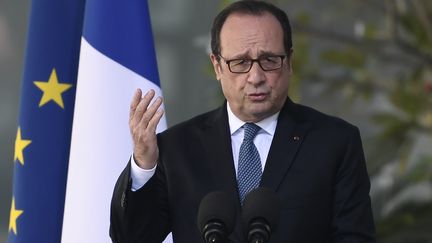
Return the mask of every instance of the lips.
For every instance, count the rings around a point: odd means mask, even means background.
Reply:
[[[252,94],[248,94],[247,97],[252,101],[258,102],[259,101],[263,101],[267,98],[268,94],[266,93],[250,93]]]

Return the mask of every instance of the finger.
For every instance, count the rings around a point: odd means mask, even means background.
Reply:
[[[133,120],[132,119],[135,113],[135,111],[141,99],[142,93],[141,89],[137,89],[134,94],[130,105],[130,115],[129,120]]]
[[[158,97],[147,109],[146,113],[144,114],[142,120],[139,122],[145,127],[147,127],[149,122],[155,114],[161,105],[162,103],[162,98],[160,97]]]
[[[156,129],[158,124],[164,113],[164,111],[165,110],[161,109],[156,112],[156,113],[149,122],[148,127],[147,126],[148,131],[154,134],[156,133]]]
[[[140,101],[136,109],[133,120],[133,123],[136,124],[141,120],[147,109],[147,108],[149,105],[155,94],[155,91],[150,89]]]

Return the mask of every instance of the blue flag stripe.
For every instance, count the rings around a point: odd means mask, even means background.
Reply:
[[[158,75],[155,51],[153,47],[153,39],[150,20],[149,22],[149,13],[147,1],[143,0],[130,0],[126,3],[122,1],[93,0],[87,2],[86,7],[85,23],[83,35],[92,46],[105,55],[156,84],[160,87],[159,75]]]

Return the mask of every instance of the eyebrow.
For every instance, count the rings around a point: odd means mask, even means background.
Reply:
[[[260,52],[257,58],[259,58],[267,56],[279,56],[284,54],[279,54],[269,51],[263,51],[261,52]],[[252,59],[248,53],[246,52],[244,53],[238,54],[232,57],[228,59]]]

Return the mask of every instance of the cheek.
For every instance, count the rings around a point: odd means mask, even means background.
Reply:
[[[229,100],[231,96],[231,92],[232,88],[230,82],[228,82],[228,81],[224,79],[226,78],[221,78],[220,82],[223,93],[226,99],[227,98]]]
[[[234,100],[238,100],[242,99],[243,95],[242,89],[243,90],[244,89],[244,85],[242,85],[241,80],[237,80],[233,78],[231,78],[223,77],[221,80],[221,84],[222,90],[224,94],[227,99],[232,101]]]
[[[283,75],[281,75],[281,76],[275,79],[273,79],[270,83],[269,81],[269,85],[272,89],[274,93],[274,95],[279,96],[285,96],[288,94],[289,80],[289,76]]]

